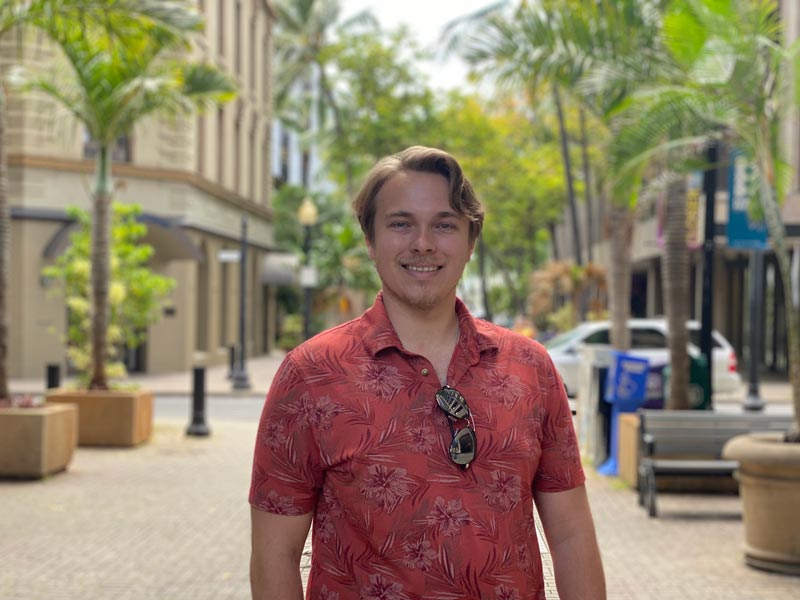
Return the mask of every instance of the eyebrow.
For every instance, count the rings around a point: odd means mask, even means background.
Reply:
[[[405,218],[414,217],[414,213],[409,211],[399,210],[386,214],[385,217],[386,219],[401,217]],[[436,214],[436,218],[459,218],[463,216],[453,211],[441,211]]]

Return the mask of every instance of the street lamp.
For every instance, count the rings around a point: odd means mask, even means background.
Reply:
[[[318,210],[313,201],[310,197],[306,197],[299,208],[298,213],[298,219],[304,230],[304,237],[303,250],[305,263],[300,272],[300,283],[304,293],[303,313],[304,333],[304,339],[308,340],[311,336],[311,309],[313,288],[317,285],[317,275],[316,270],[311,263],[311,253],[312,231],[318,220]]]
[[[242,215],[241,222],[241,245],[239,253],[240,282],[239,334],[239,343],[238,364],[232,376],[233,388],[239,390],[245,390],[251,388],[245,362],[246,350],[245,321],[246,323],[246,275],[248,242],[247,235],[248,220],[246,215]]]

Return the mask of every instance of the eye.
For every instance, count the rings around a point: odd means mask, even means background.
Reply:
[[[392,229],[404,229],[410,227],[410,223],[407,221],[393,221],[389,223],[389,228]]]
[[[442,222],[437,225],[437,228],[442,230],[449,231],[454,231],[458,229],[458,227],[456,223],[450,222]]]

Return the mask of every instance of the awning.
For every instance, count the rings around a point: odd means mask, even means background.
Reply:
[[[275,286],[280,285],[297,285],[299,280],[298,277],[299,259],[295,254],[284,252],[270,252],[263,259],[261,271],[261,283],[267,285]]]
[[[192,260],[199,261],[203,260],[202,254],[186,232],[178,225],[167,218],[149,214],[141,214],[137,220],[147,226],[147,232],[142,241],[154,247],[156,257],[161,261],[182,260]],[[43,257],[48,260],[54,260],[66,250],[70,243],[70,236],[78,227],[78,223],[71,222],[63,225],[52,237],[44,248]]]

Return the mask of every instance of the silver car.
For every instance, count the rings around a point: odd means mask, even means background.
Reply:
[[[582,323],[573,329],[556,336],[544,343],[563,380],[568,396],[574,397],[577,393],[580,356],[579,347],[584,344],[610,344],[610,321],[593,321]],[[669,361],[669,352],[667,344],[668,330],[666,320],[662,318],[649,318],[628,320],[631,336],[630,354],[648,359],[653,365],[666,365]],[[731,344],[718,331],[712,330],[712,353],[713,360],[712,373],[712,393],[724,393],[739,392],[741,388],[741,377],[737,371],[737,356]],[[690,340],[688,351],[691,356],[699,356],[700,322],[690,320],[687,324]]]

